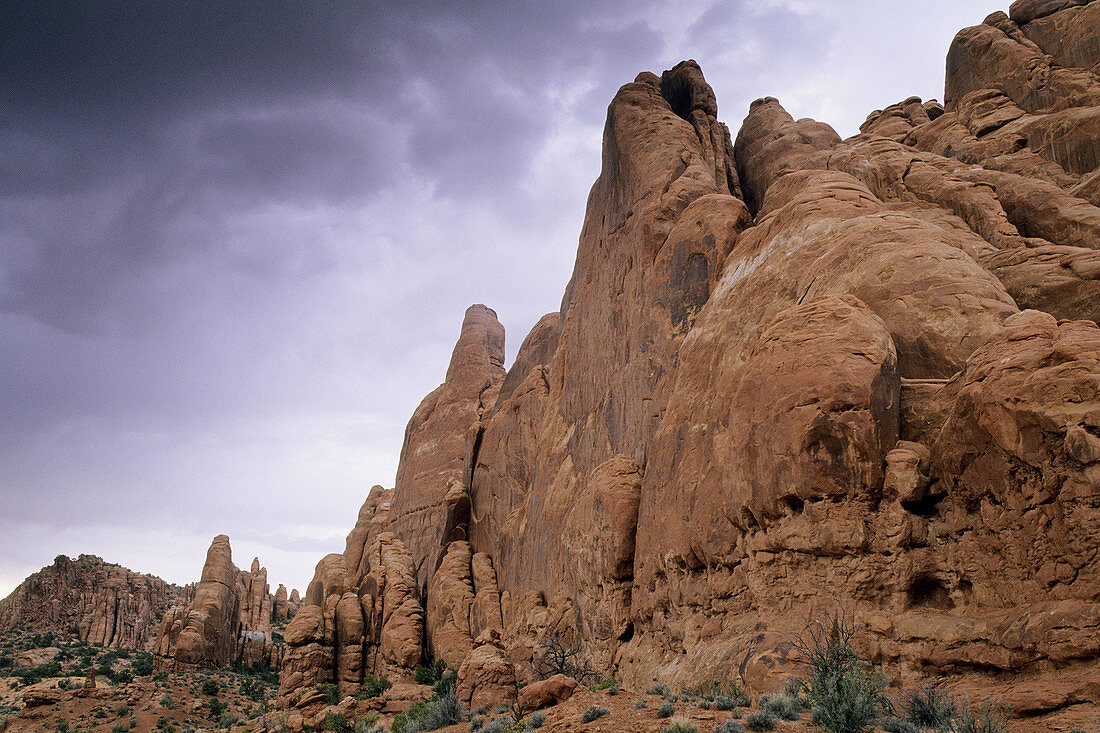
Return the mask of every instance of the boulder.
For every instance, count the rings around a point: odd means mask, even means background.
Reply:
[[[501,704],[509,704],[516,699],[517,691],[516,679],[513,667],[505,652],[500,646],[500,634],[494,630],[486,630],[476,639],[473,648],[459,666],[456,691],[459,702],[468,710],[475,710],[482,707],[491,708]]]
[[[556,674],[546,679],[533,682],[520,689],[517,704],[524,713],[555,705],[571,697],[578,684],[576,680],[561,674]]]

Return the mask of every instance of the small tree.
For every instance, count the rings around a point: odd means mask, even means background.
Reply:
[[[590,666],[587,660],[583,655],[583,648],[579,639],[575,639],[572,643],[567,644],[559,633],[552,632],[545,635],[539,643],[541,653],[536,662],[537,667],[544,678],[558,674],[562,674],[572,678],[583,684],[588,679],[596,680],[600,675]]]

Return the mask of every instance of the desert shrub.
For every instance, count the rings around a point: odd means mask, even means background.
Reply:
[[[228,729],[235,725],[241,721],[241,717],[232,713],[227,713],[222,715],[218,725],[219,729]],[[351,733],[350,727],[345,730]]]
[[[1007,717],[1006,711],[992,700],[986,699],[977,711],[970,709],[968,702],[965,698],[960,706],[954,728],[955,733],[1004,733],[1008,730]]]
[[[154,667],[154,662],[153,655],[147,652],[139,652],[131,665],[131,671],[136,676],[146,676],[152,674]]]
[[[335,705],[339,703],[341,698],[338,685],[331,683],[324,683],[317,685],[316,689],[324,696],[327,705]]]
[[[415,680],[418,684],[431,685],[440,680],[446,670],[445,662],[441,659],[436,659],[431,666],[421,666],[416,669],[414,676]]]
[[[482,733],[512,733],[526,729],[522,722],[517,723],[510,715],[503,715],[496,718],[482,729]]]
[[[917,727],[910,721],[902,718],[892,717],[887,717],[881,721],[881,728],[888,733],[918,733]]]
[[[354,733],[387,733],[384,724],[379,720],[379,716],[377,712],[371,711],[369,714],[359,720],[354,727]]]
[[[115,712],[118,717],[123,717],[130,714],[133,710],[129,706],[124,704],[119,706],[115,709]]]
[[[479,731],[483,728],[484,724],[484,718],[480,715],[474,715],[470,720],[471,732]]]
[[[55,722],[54,729],[60,733],[67,733],[69,730],[69,725],[66,719],[59,719]]]
[[[655,695],[659,695],[663,697],[668,697],[671,693],[670,688],[666,685],[662,683],[655,683],[646,688],[646,694]]]
[[[676,711],[675,705],[671,702],[666,701],[660,705],[657,711],[657,718],[670,718]]]
[[[705,710],[709,710],[712,706],[712,702],[704,699],[698,701],[697,706],[701,709]]]
[[[547,716],[541,712],[537,712],[530,716],[528,723],[531,729],[539,729],[546,722]]]
[[[644,699],[636,699],[634,705],[635,710],[646,709],[648,706],[648,702]]]
[[[67,690],[74,686],[68,678],[61,678],[56,684],[57,689]]]
[[[392,687],[392,683],[384,676],[377,677],[367,674],[364,677],[358,698],[362,700],[373,698],[379,696]]]
[[[745,724],[751,731],[769,731],[775,728],[776,724],[776,718],[772,715],[762,710],[751,712],[745,719]]]
[[[599,706],[592,706],[585,711],[582,715],[582,722],[588,723],[605,716],[609,715],[610,711],[606,708]]]
[[[175,704],[172,698],[168,693],[164,693],[160,699],[160,705],[165,708],[171,709],[175,707]]]
[[[536,666],[542,676],[546,678],[560,673],[572,678],[584,685],[586,681],[598,679],[598,674],[591,667],[583,653],[583,647],[578,637],[571,643],[567,643],[560,634],[553,632],[545,635],[539,642],[540,654],[536,661]]]
[[[784,694],[776,695],[762,695],[759,701],[759,708],[764,711],[784,720],[799,720],[803,707],[802,702],[796,697]]]
[[[133,681],[133,674],[127,670],[122,670],[109,675],[110,680],[118,684],[128,684]]]
[[[241,694],[253,701],[258,702],[266,699],[266,689],[264,685],[260,680],[253,678],[242,678],[239,685]]]
[[[120,723],[113,725],[110,733],[127,733],[130,729],[128,725]]]
[[[326,713],[323,725],[323,730],[328,731],[332,731],[335,733],[353,733],[353,727],[344,714],[336,711]]]
[[[661,733],[697,733],[698,727],[689,720],[685,718],[675,718],[671,720],[669,725],[661,729]]]
[[[744,707],[748,705],[749,701],[747,697],[743,696],[737,698],[727,695],[719,695],[714,698],[713,705],[716,710],[727,711],[736,709],[738,707]]]
[[[607,689],[618,684],[613,678],[605,678],[592,686],[592,691],[599,691]]]
[[[225,702],[215,697],[208,700],[209,717],[213,720],[220,720],[225,711],[227,706]]]
[[[216,696],[221,690],[221,685],[216,680],[207,678],[202,682],[201,689],[202,693],[207,695]]]
[[[695,700],[700,699],[710,702],[714,702],[716,698],[725,696],[736,700],[740,706],[747,706],[751,703],[748,698],[740,689],[736,682],[729,680],[713,680],[692,686],[682,686],[679,697],[686,700]]]
[[[418,703],[414,705],[407,711],[395,717],[391,727],[391,733],[416,733],[434,730],[459,722],[462,717],[462,711],[453,689],[446,694],[434,696],[431,700]]]
[[[731,718],[718,725],[715,729],[715,733],[743,733],[744,729],[743,725],[738,721]]]
[[[795,641],[797,649],[807,665],[809,674],[803,683],[813,722],[832,733],[857,733],[875,725],[884,709],[889,709],[890,704],[884,693],[886,680],[884,676],[871,668],[857,653],[851,643],[855,634],[854,623],[838,614],[826,621],[812,621]]]
[[[457,670],[448,669],[433,686],[433,693],[436,695],[444,695],[455,692],[457,685]]]
[[[954,697],[935,684],[923,685],[911,691],[904,697],[902,704],[906,719],[916,727],[938,731],[945,731],[949,729],[956,715],[956,702]]]

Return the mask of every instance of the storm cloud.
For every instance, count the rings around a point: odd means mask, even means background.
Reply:
[[[994,2],[939,0],[922,4],[816,0],[563,3],[543,2],[28,2],[0,8],[0,355],[0,501],[0,596],[59,553],[90,552],[177,583],[196,579],[210,537],[230,533],[239,565],[259,554],[275,581],[303,588],[321,554],[338,551],[371,484],[392,484],[405,423],[422,396],[440,382],[466,305],[480,301],[496,309],[508,331],[510,356],[539,316],[557,307],[572,266],[587,191],[598,172],[602,119],[614,91],[644,69],[659,72],[686,57],[698,60],[717,94],[721,117],[735,132],[752,98],[777,95],[795,116],[816,117],[851,135],[868,112],[914,94],[927,98],[942,95],[944,55],[952,35],[1000,7]]]

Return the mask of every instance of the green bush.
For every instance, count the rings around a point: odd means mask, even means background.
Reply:
[[[414,676],[415,680],[418,684],[431,685],[440,680],[446,671],[446,667],[445,663],[442,659],[438,659],[430,666],[421,666],[416,669]]]
[[[955,733],[1004,733],[1008,730],[1007,715],[1005,709],[989,699],[985,700],[980,708],[976,711],[970,709],[968,701],[964,699],[963,703],[960,707],[954,727]]]
[[[438,696],[446,695],[455,692],[457,685],[457,671],[452,669],[445,672],[437,682],[433,686],[433,693]]]
[[[663,697],[668,697],[671,693],[670,688],[666,685],[662,683],[655,683],[646,688],[646,694],[655,695],[659,695]]]
[[[230,713],[226,713],[222,715],[218,724],[218,728],[223,729],[228,729],[240,722],[241,720],[240,716]],[[350,728],[347,733],[351,733]]]
[[[671,720],[669,725],[661,729],[661,733],[697,733],[698,729],[696,725],[686,718],[675,718]]]
[[[131,668],[132,673],[136,676],[146,676],[152,674],[154,667],[154,660],[152,654],[145,652],[140,652],[132,663]]]
[[[453,689],[443,695],[437,695],[430,700],[417,703],[404,713],[397,715],[391,726],[391,733],[416,733],[434,730],[459,722],[463,715]]]
[[[586,723],[591,722],[601,717],[609,715],[610,711],[606,708],[599,706],[592,706],[585,711],[582,715],[582,722]]]
[[[718,725],[715,729],[715,733],[743,733],[744,729],[743,725],[736,720],[731,718]]]
[[[168,693],[164,693],[160,699],[160,705],[165,708],[171,709],[175,707],[174,702],[172,698]]]
[[[330,683],[324,683],[317,685],[316,689],[324,696],[327,705],[335,705],[339,703],[341,698],[339,688],[336,684]]]
[[[906,719],[916,727],[936,731],[947,731],[950,727],[957,714],[955,698],[935,684],[929,684],[917,688],[909,692],[905,697],[902,705]]]
[[[759,708],[764,711],[778,718],[794,721],[800,719],[803,706],[799,699],[786,694],[762,695],[759,701]]]
[[[333,711],[326,714],[323,726],[323,730],[328,731],[332,731],[335,733],[353,733],[353,727],[344,714],[340,712]]]
[[[207,678],[202,682],[201,689],[202,693],[207,695],[214,696],[218,695],[221,690],[221,685],[216,680]]]
[[[855,631],[851,621],[837,615],[826,621],[816,621],[810,624],[796,642],[797,649],[809,668],[809,675],[803,682],[813,722],[831,733],[858,733],[874,726],[885,709],[889,709],[890,701],[885,697],[886,679],[862,660],[851,644]]]
[[[776,718],[770,714],[761,710],[750,713],[745,719],[745,724],[751,731],[769,731],[774,729],[776,725]]]
[[[749,700],[745,695],[737,698],[727,695],[718,695],[713,701],[714,709],[722,711],[728,711],[736,709],[738,707],[747,707]]]
[[[392,687],[392,683],[384,676],[377,677],[367,674],[364,678],[358,697],[361,700],[373,698],[383,694],[384,692]]]
[[[211,697],[208,701],[209,717],[213,720],[220,720],[222,715],[225,713],[227,706],[225,702],[215,697]]]
[[[634,707],[636,710],[645,709],[648,707],[648,702],[644,699],[636,699],[635,702]]]
[[[670,718],[676,711],[675,705],[671,702],[666,701],[660,705],[657,711],[657,718]]]
[[[240,680],[239,688],[242,695],[255,702],[263,701],[267,696],[267,692],[265,686],[259,679],[246,677]]]
[[[617,681],[612,678],[605,678],[594,685],[593,684],[592,691],[600,691],[611,687],[617,685]]]
[[[894,717],[887,717],[881,721],[881,728],[888,733],[918,733],[917,727],[911,722],[905,719]]]
[[[739,706],[747,706],[751,703],[736,683],[730,680],[712,680],[693,686],[682,686],[680,692],[680,698],[687,700],[694,700],[701,699],[712,703],[719,697],[728,697],[736,701]]]
[[[503,715],[498,717],[481,729],[482,733],[515,733],[513,732],[524,730],[525,726],[522,722],[518,723],[509,715]]]
[[[386,729],[383,723],[379,722],[379,716],[377,712],[372,711],[358,721],[357,721],[354,727],[354,733],[386,733]]]

